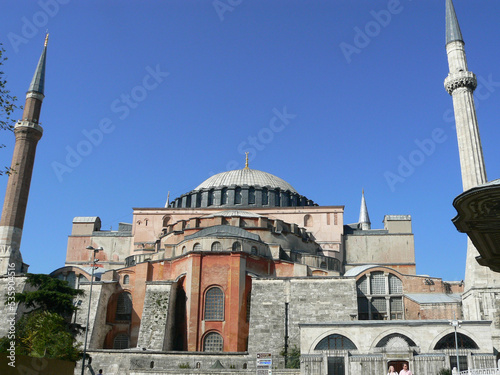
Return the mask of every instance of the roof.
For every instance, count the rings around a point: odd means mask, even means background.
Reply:
[[[358,266],[351,269],[346,272],[343,276],[348,276],[346,277],[352,276],[356,276],[369,269],[375,267],[381,267],[381,265],[361,265],[363,266]]]
[[[218,217],[240,217],[257,218],[261,217],[261,215],[246,211],[240,210],[225,210],[227,211],[222,211],[211,214],[204,216],[205,218]]]
[[[98,218],[100,217],[76,217],[73,219],[73,223],[93,223],[101,219]]]
[[[463,41],[461,32],[456,14],[452,0],[447,0],[446,3],[446,44],[447,44],[453,41]]]
[[[409,294],[405,294],[406,297],[420,304],[446,303],[457,303],[461,302],[461,295],[456,293],[455,294],[435,293],[411,293]]]
[[[260,237],[241,228],[228,225],[219,225],[216,226],[205,228],[191,235],[186,236],[185,239],[189,240],[202,237],[216,237],[220,236],[225,237],[237,237],[244,238],[256,241],[260,241]]]
[[[194,191],[205,189],[219,188],[229,186],[244,186],[242,185],[276,188],[286,191],[288,190],[292,192],[297,193],[295,189],[287,182],[280,178],[269,173],[253,169],[245,168],[244,169],[228,171],[217,174],[207,179],[194,189]]]
[[[46,62],[47,43],[48,35],[46,37],[44,48],[41,55],[35,72],[29,88],[27,92],[37,92],[43,95],[44,93],[45,70]]]

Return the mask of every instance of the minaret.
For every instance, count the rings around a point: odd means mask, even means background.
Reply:
[[[475,74],[468,70],[463,38],[460,29],[452,0],[446,0],[446,47],[450,72],[444,83],[447,92],[452,96],[454,109],[460,161],[463,187],[465,191],[487,182],[486,172],[478,126],[473,95],[477,82]],[[467,318],[480,319],[483,313],[479,311],[479,306],[484,304],[471,297],[469,303],[467,301],[467,291],[474,290],[478,288],[500,288],[500,275],[494,273],[487,268],[479,265],[475,258],[480,254],[468,238],[465,279],[464,312]]]
[[[361,230],[370,230],[371,228],[371,223],[369,217],[365,198],[364,193],[364,188],[362,191],[362,195],[360,211],[358,225]]]
[[[27,93],[22,119],[17,122],[14,128],[14,133],[16,138],[11,167],[11,173],[8,180],[3,209],[0,224],[0,275],[4,275],[12,271],[16,273],[23,273],[27,271],[28,265],[23,263],[20,248],[21,239],[29,192],[37,144],[42,136],[43,130],[39,123],[40,113],[44,95],[44,88],[46,57],[48,38],[48,33],[45,39],[44,47],[31,83]]]

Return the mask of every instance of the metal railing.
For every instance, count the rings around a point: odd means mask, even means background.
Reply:
[[[494,368],[490,368],[492,369],[470,369],[465,371],[461,371],[458,375],[500,375],[500,369]],[[458,372],[454,372],[455,375]]]

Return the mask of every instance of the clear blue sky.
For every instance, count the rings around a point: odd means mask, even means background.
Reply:
[[[31,272],[49,272],[64,265],[67,240],[74,216],[100,216],[104,229],[117,229],[119,222],[131,222],[132,207],[163,207],[169,190],[172,198],[188,192],[212,174],[244,166],[244,150],[251,151],[251,168],[270,172],[289,182],[295,189],[321,205],[345,205],[345,224],[358,221],[361,191],[364,187],[373,228],[381,228],[384,214],[412,214],[418,272],[454,281],[464,278],[466,236],[457,232],[451,221],[456,213],[451,202],[461,191],[458,149],[451,113],[452,101],[442,85],[448,71],[445,49],[445,0],[378,0],[292,1],[249,0],[193,1],[119,1],[22,0],[3,2],[0,14],[0,37],[9,58],[4,68],[10,90],[23,101],[42,49],[45,30],[49,28],[45,97],[41,118],[44,134],[39,142],[21,250]],[[469,68],[480,77],[477,101],[479,123],[489,180],[499,178],[498,123],[500,116],[500,21],[500,2],[487,0],[454,0],[466,46]],[[8,146],[0,151],[2,165],[10,165],[14,136],[4,131],[0,140]],[[270,120],[286,108],[287,125],[271,127]],[[107,123],[102,139],[95,134],[102,122]],[[4,196],[6,177],[0,177],[0,197]],[[93,146],[83,133],[95,135]]]

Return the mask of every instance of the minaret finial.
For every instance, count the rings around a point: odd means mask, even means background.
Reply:
[[[245,152],[246,156],[245,167],[245,169],[249,169],[249,163],[248,156],[249,152]]]
[[[452,0],[446,0],[446,44],[447,44],[453,41],[463,41],[462,35]]]
[[[46,34],[45,40],[44,44],[44,47],[47,47],[48,44],[49,34],[47,29]]]

